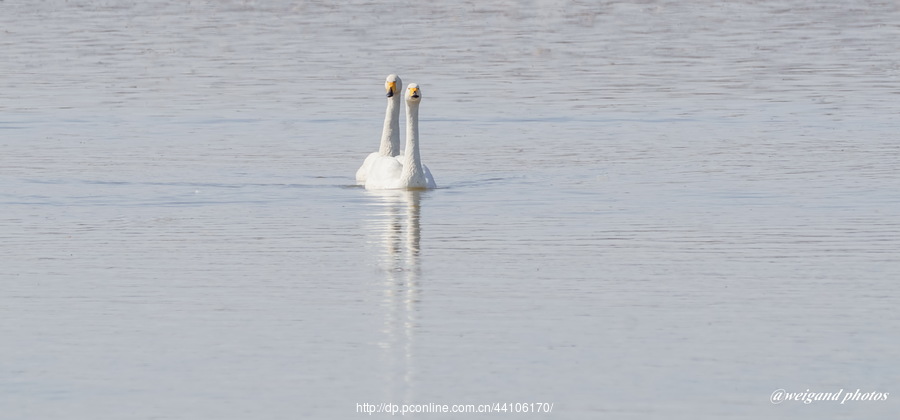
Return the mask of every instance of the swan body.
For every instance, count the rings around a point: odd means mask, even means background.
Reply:
[[[372,168],[373,163],[380,157],[394,157],[400,154],[399,120],[400,104],[400,99],[402,90],[402,82],[398,75],[392,74],[386,77],[385,86],[387,99],[387,105],[381,140],[379,150],[368,155],[361,166],[356,173],[356,180],[361,183],[365,183]]]
[[[408,86],[405,96],[407,121],[406,126],[406,148],[404,154],[397,156],[378,156],[373,161],[365,185],[365,189],[432,189],[437,187],[430,170],[422,164],[419,147],[418,110],[422,95],[421,90],[417,84],[413,83]]]

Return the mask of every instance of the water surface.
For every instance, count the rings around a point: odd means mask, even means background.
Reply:
[[[900,122],[900,9],[891,2],[762,1],[723,5],[706,2],[478,2],[396,5],[389,2],[189,2],[5,1],[0,11],[0,240],[4,254],[0,277],[0,417],[53,419],[358,418],[357,403],[429,404],[554,403],[552,414],[420,415],[415,418],[842,418],[883,418],[898,411],[897,395],[880,402],[768,402],[773,390],[828,392],[841,389],[898,393],[898,287],[900,236]],[[384,112],[383,79],[392,71],[422,86],[422,154],[441,188],[425,192],[370,192],[353,184],[353,175],[366,154],[376,149]]]

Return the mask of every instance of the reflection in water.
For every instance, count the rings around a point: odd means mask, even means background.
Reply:
[[[409,402],[413,401],[412,388],[414,369],[413,344],[414,332],[416,325],[416,305],[419,300],[420,205],[421,191],[389,190],[387,191],[366,191],[377,198],[377,211],[373,213],[373,221],[370,225],[379,239],[376,241],[383,249],[379,256],[379,262],[384,273],[383,291],[384,323],[383,331],[385,335],[384,340],[381,344],[385,351],[385,365],[387,372],[385,380],[390,400],[396,402]]]

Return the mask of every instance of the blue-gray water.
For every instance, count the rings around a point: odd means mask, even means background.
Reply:
[[[841,419],[886,418],[900,411],[900,313],[897,309],[900,269],[900,9],[896,3],[871,1],[637,2],[392,2],[182,1],[0,1],[0,352],[0,419],[206,419],[387,418],[357,412],[357,403],[430,404],[554,403],[551,414],[432,414],[413,418]],[[423,193],[372,193],[354,185],[353,175],[366,154],[376,150],[385,106],[383,79],[392,71],[422,86],[422,155],[441,188]],[[889,392],[887,401],[770,403],[773,390],[792,392]]]

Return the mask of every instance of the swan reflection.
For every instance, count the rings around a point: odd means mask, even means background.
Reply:
[[[385,366],[387,370],[385,389],[390,393],[389,398],[394,401],[412,401],[414,366],[413,348],[414,332],[417,325],[417,307],[420,297],[419,277],[420,273],[419,257],[420,251],[420,209],[421,191],[395,190],[379,190],[366,192],[375,198],[371,224],[373,237],[378,249],[378,263],[384,275],[382,305],[384,309],[383,340],[380,344],[384,350]]]

